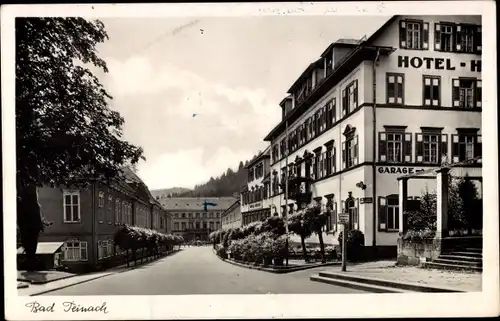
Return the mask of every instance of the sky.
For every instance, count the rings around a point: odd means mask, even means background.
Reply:
[[[241,161],[245,161],[267,146],[263,139],[281,120],[280,103],[289,88],[311,62],[317,59],[329,44],[341,38],[358,38],[369,36],[390,17],[328,16],[274,16],[256,17],[113,18],[101,19],[110,38],[98,47],[98,55],[105,60],[109,69],[108,73],[97,73],[100,79],[113,98],[109,105],[124,117],[124,139],[143,148],[146,159],[137,165],[138,173],[150,189],[177,187],[191,188],[223,173],[229,168],[236,169]]]

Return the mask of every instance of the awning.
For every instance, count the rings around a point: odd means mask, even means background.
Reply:
[[[42,255],[45,254],[53,254],[56,252],[63,246],[64,242],[39,242],[37,248],[36,254]],[[24,254],[24,249],[25,248],[21,247],[17,249],[17,254]]]

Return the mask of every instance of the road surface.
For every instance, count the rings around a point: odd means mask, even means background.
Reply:
[[[310,281],[309,277],[317,272],[333,267],[325,267],[293,272],[286,274],[277,274],[239,267],[223,261],[217,258],[210,247],[188,247],[172,255],[131,270],[73,286],[45,294],[46,295],[175,295],[210,294],[284,294],[288,293],[301,294],[328,293],[366,293],[366,292]]]

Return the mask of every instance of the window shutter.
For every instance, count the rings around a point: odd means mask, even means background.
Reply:
[[[412,159],[412,137],[411,133],[405,133],[404,136],[404,162],[411,163]]]
[[[336,156],[337,158],[336,152],[336,148],[334,147],[332,151],[332,173],[335,173],[336,171]]]
[[[386,138],[386,133],[384,132],[379,132],[379,158],[380,162],[385,162],[387,161],[387,157],[386,155],[387,151]]]
[[[482,82],[481,80],[477,80],[476,83],[476,107],[481,108],[482,106]]]
[[[455,163],[459,162],[460,158],[459,157],[459,135],[455,134],[452,134],[452,162]]]
[[[346,89],[342,90],[342,116],[345,116],[346,115],[347,107],[347,103],[346,90],[344,90]]]
[[[342,144],[342,169],[345,169],[346,167],[346,144],[344,141]]]
[[[338,213],[337,206],[337,202],[333,202],[333,214],[332,218],[333,228],[334,231],[337,231],[338,228],[337,223],[337,217]]]
[[[461,42],[462,34],[461,27],[462,26],[458,25],[455,27],[456,33],[455,31],[456,37],[456,42],[455,40],[456,48],[455,46],[456,51],[460,51],[462,50],[461,46]]]
[[[378,200],[378,231],[387,231],[387,211],[386,198],[379,195]]]
[[[441,153],[440,153],[443,158],[448,156],[448,134],[442,134],[441,137]]]
[[[423,22],[423,34],[422,41],[423,39],[423,44],[422,48],[425,50],[428,50],[429,48],[429,23],[425,22],[424,24]]]
[[[474,157],[482,157],[482,135],[477,135],[475,140],[474,153]],[[483,161],[481,159],[477,161],[480,163]]]
[[[421,133],[416,133],[416,162],[419,163],[423,162],[423,134]]]
[[[358,85],[358,81],[357,78],[354,82],[353,86],[354,94],[354,106],[352,106],[353,108],[354,109],[358,107],[358,88],[357,83]]]
[[[459,79],[453,79],[452,95],[453,107],[459,107],[460,105],[460,94],[459,89],[460,83]]]
[[[434,50],[439,51],[441,51],[441,46],[440,48],[441,42],[441,27],[439,23],[435,23],[434,38]]]
[[[406,25],[405,20],[400,20],[399,29],[400,47],[402,49],[406,49]]]
[[[353,164],[354,165],[358,165],[359,155],[358,150],[359,152],[358,145],[358,135],[356,135],[353,139],[354,147]]]
[[[476,54],[481,54],[482,52],[482,30],[481,26],[478,26],[475,33],[474,38],[475,43],[476,41],[476,46],[475,51],[476,49]]]
[[[357,229],[359,228],[359,198],[356,198],[356,206],[353,220],[354,220],[355,225],[354,228]]]

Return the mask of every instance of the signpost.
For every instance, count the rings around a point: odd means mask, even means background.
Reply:
[[[349,220],[349,213],[339,213],[338,218],[339,223],[341,223],[343,227],[342,248],[342,260],[341,271],[345,272],[346,270],[346,262],[347,240],[346,242],[347,236],[347,227]]]

